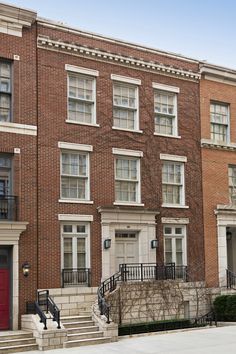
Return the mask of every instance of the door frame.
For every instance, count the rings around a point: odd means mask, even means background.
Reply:
[[[115,254],[116,252],[116,245],[117,243],[121,243],[128,242],[128,241],[134,244],[135,244],[136,248],[137,256],[136,254],[137,262],[134,263],[139,263],[140,254],[139,249],[139,231],[137,230],[115,230]],[[135,234],[135,238],[131,239],[127,238],[124,237],[123,239],[121,238],[116,237],[117,233],[124,234]],[[115,260],[115,265],[116,263],[116,258]],[[119,271],[119,269],[118,269],[115,271]]]
[[[0,243],[0,249],[2,249],[7,250],[9,259],[8,266],[3,268],[0,267],[0,269],[6,269],[9,271],[9,315],[8,313],[9,319],[9,328],[8,328],[4,330],[8,330],[12,329],[13,317],[13,302],[12,291],[13,285],[12,276],[13,260],[12,256],[13,252],[13,247],[8,245],[1,245]]]

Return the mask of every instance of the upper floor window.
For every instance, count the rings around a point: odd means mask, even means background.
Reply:
[[[155,129],[155,133],[162,135],[166,135],[175,136],[177,135],[177,96],[175,93],[155,90],[154,93],[154,99]]]
[[[236,166],[232,166],[232,165],[228,168],[229,186],[229,194],[230,200],[232,204],[236,205]]]
[[[165,161],[163,162],[162,171],[162,192],[163,204],[170,205],[183,205],[185,204],[184,191],[184,164],[180,162]]]
[[[61,199],[84,200],[89,200],[89,178],[88,157],[88,153],[83,152],[71,151],[62,151],[61,156]]]
[[[96,124],[95,113],[95,105],[96,85],[96,81],[94,77],[78,74],[73,73],[69,73],[68,78],[68,120],[74,122],[88,124]]]
[[[229,105],[217,103],[211,103],[210,105],[210,109],[211,131],[211,140],[212,140],[217,143],[227,143],[229,140]]]
[[[11,64],[7,62],[1,61],[0,62],[0,122],[7,122],[11,121],[11,100],[12,94],[11,75]]]
[[[115,160],[115,198],[116,202],[139,203],[140,201],[140,191],[139,193],[140,187],[140,160],[136,158],[129,157],[123,156],[118,156]]]

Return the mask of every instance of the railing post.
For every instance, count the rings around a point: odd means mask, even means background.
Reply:
[[[141,263],[141,281],[143,281],[143,263]]]
[[[46,290],[46,311],[48,314],[49,302],[48,298],[49,296],[49,290]]]
[[[155,280],[158,280],[158,264],[156,264],[155,267]]]

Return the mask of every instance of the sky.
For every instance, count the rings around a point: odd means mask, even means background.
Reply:
[[[86,0],[8,0],[2,2],[35,10],[40,17],[62,22],[72,27],[135,43],[201,60],[206,60],[207,62],[236,69],[236,0]]]

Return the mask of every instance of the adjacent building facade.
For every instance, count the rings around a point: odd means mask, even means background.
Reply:
[[[0,274],[0,329],[17,329],[20,315],[25,312],[26,302],[34,300],[36,290],[84,285],[97,286],[105,279],[118,271],[121,263],[173,263],[186,269],[189,280],[206,280],[209,286],[218,286],[219,277],[225,282],[225,267],[235,270],[234,248],[234,182],[236,170],[234,126],[233,120],[235,72],[200,63],[196,60],[85,32],[39,18],[35,12],[0,3]],[[29,268],[29,276],[25,277],[21,271]]]

